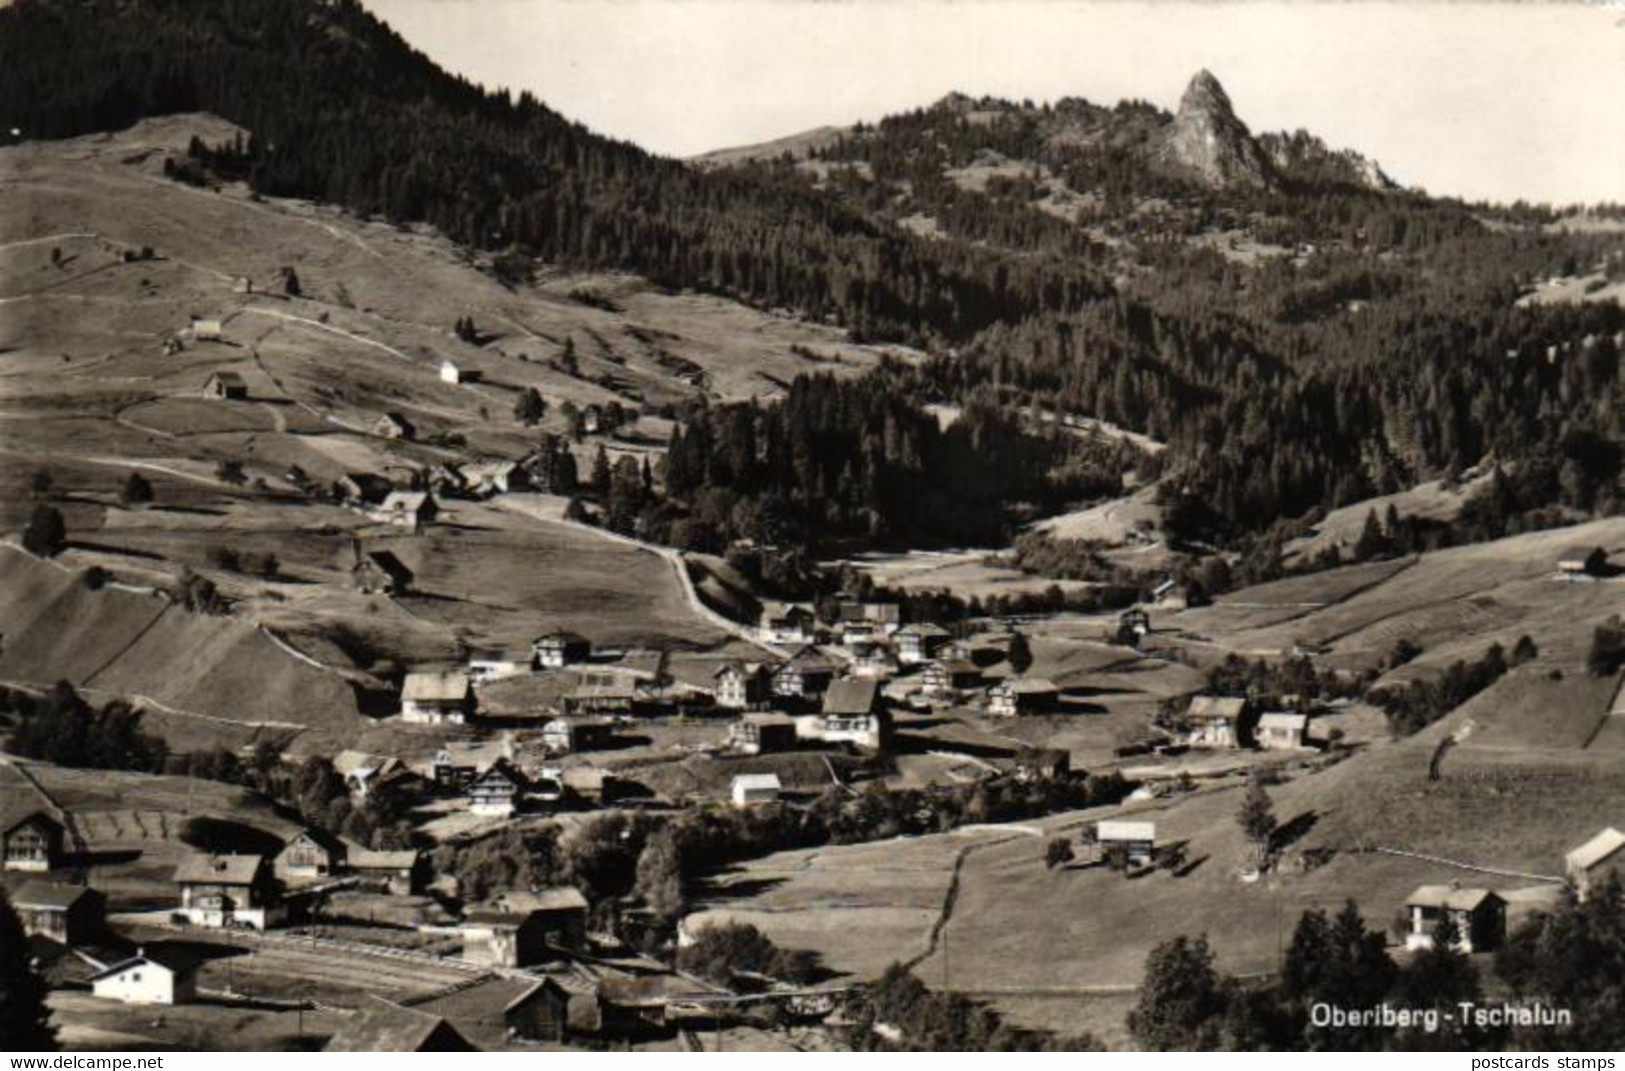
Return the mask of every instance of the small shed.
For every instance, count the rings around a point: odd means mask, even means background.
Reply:
[[[26,881],[12,893],[12,903],[20,918],[26,934],[45,937],[69,946],[93,943],[103,934],[105,925],[105,897],[94,888],[35,879]]]
[[[211,374],[203,384],[202,397],[219,400],[246,400],[249,396],[247,383],[239,373],[231,371],[220,371]]]
[[[1156,840],[1155,822],[1139,820],[1103,820],[1096,823],[1096,843],[1109,864],[1119,868],[1130,865],[1141,866],[1149,864],[1155,856]]]
[[[730,795],[733,805],[737,807],[744,807],[777,801],[782,791],[782,785],[776,773],[750,773],[733,776]]]
[[[733,749],[741,753],[751,755],[792,750],[796,747],[797,735],[795,719],[781,713],[769,712],[754,712],[744,714],[730,727],[729,740]]]
[[[1581,900],[1586,899],[1594,886],[1604,879],[1610,870],[1619,870],[1625,878],[1625,833],[1616,828],[1610,827],[1604,829],[1565,855],[1565,872]]]
[[[172,949],[162,948],[150,950],[138,950],[137,954],[106,967],[91,976],[90,982],[94,997],[131,1004],[155,1004],[168,1005],[189,1003],[196,998],[197,963],[190,957]]]

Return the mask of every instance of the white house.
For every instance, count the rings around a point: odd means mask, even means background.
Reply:
[[[416,724],[463,724],[474,708],[472,686],[468,674],[458,671],[442,672],[415,672],[407,674],[403,683],[400,716],[403,721]]]
[[[1506,922],[1506,902],[1495,892],[1479,888],[1462,888],[1455,884],[1420,886],[1404,903],[1409,922],[1405,943],[1409,950],[1431,949],[1434,945],[1434,935],[1442,918],[1449,918],[1455,927],[1455,948],[1466,953],[1489,950],[1498,946],[1504,937]]]
[[[451,384],[478,382],[482,379],[482,374],[477,371],[457,364],[449,359],[445,359],[440,366],[440,377],[442,381]]]
[[[1271,712],[1261,715],[1255,730],[1256,741],[1261,748],[1268,750],[1292,750],[1305,748],[1305,740],[1309,719],[1307,714],[1284,712]]]
[[[1151,862],[1155,854],[1156,827],[1153,821],[1125,820],[1103,820],[1096,823],[1096,843],[1106,856],[1120,855],[1128,865],[1142,866]]]
[[[199,341],[220,341],[223,336],[223,322],[217,318],[191,320],[191,332],[194,338]]]
[[[781,782],[777,775],[772,773],[763,774],[741,774],[734,777],[731,784],[731,796],[734,806],[743,807],[777,801],[781,792]]]
[[[151,951],[139,950],[136,955],[106,967],[90,978],[94,997],[132,1004],[178,1004],[191,1002],[196,996],[196,965],[190,958],[166,948]]]

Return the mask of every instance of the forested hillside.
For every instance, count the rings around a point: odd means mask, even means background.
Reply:
[[[1394,188],[1375,164],[1304,133],[1250,135],[1211,75],[1198,75],[1175,116],[1146,103],[1033,105],[959,97],[816,143],[801,159],[772,157],[727,167],[691,167],[594,134],[529,96],[488,91],[445,73],[351,0],[21,0],[0,11],[0,129],[33,140],[116,128],[162,112],[213,111],[253,132],[248,142],[210,155],[209,165],[268,194],[313,197],[397,222],[427,221],[466,245],[501,253],[518,280],[529,260],[639,272],[667,286],[712,291],[846,325],[857,337],[911,341],[938,355],[917,375],[870,385],[907,393],[902,413],[845,407],[823,424],[787,409],[706,413],[676,456],[678,497],[706,483],[793,507],[798,526],[981,539],[1001,521],[902,521],[909,512],[1004,511],[1095,483],[1008,478],[1036,461],[1064,465],[1025,436],[926,431],[917,401],[1029,406],[1101,418],[1168,442],[1166,492],[1203,523],[1205,540],[1237,537],[1317,507],[1333,507],[1492,459],[1519,472],[1491,527],[1537,509],[1583,515],[1619,509],[1622,308],[1614,301],[1552,307],[1520,300],[1546,278],[1625,277],[1625,230],[1559,231],[1550,210],[1467,205]],[[767,460],[736,466],[714,444],[746,422]],[[777,441],[840,454],[787,462]],[[1196,157],[1190,131],[1220,138]]]

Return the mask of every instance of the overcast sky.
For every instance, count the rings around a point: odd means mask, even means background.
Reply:
[[[681,156],[779,137],[826,124],[844,124],[930,103],[951,90],[1039,100],[1079,95],[1102,104],[1136,96],[1173,109],[1191,74],[1204,66],[1216,73],[1252,130],[1308,128],[1336,147],[1355,148],[1378,160],[1395,179],[1439,193],[1501,201],[1625,201],[1625,0],[1567,4],[1211,3],[1089,3],[1060,0],[363,0],[368,6],[439,63],[491,88],[527,89],[571,118],[662,153]]]

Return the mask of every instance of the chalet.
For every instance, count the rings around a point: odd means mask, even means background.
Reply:
[[[344,872],[370,886],[380,887],[390,895],[408,896],[418,892],[422,879],[422,863],[420,854],[416,849],[374,850],[353,842],[344,842]]]
[[[373,426],[374,433],[382,438],[409,441],[415,438],[416,430],[412,422],[399,412],[391,411],[383,414],[376,420]]]
[[[475,779],[498,761],[513,759],[512,741],[504,736],[498,739],[475,741],[446,741],[426,764],[425,773],[429,780],[444,789],[463,793]]]
[[[530,490],[531,486],[529,470],[519,462],[503,460],[474,463],[466,466],[463,470],[469,492],[483,496]]]
[[[471,1052],[478,1051],[461,1032],[437,1015],[406,1007],[369,994],[358,1009],[350,1015],[329,1040],[323,1051],[349,1053],[406,1052]]]
[[[759,624],[759,634],[765,642],[780,644],[808,644],[816,638],[817,618],[809,609],[793,604],[769,603],[764,605]]]
[[[988,695],[988,713],[993,716],[1006,717],[1044,712],[1053,709],[1059,698],[1059,687],[1046,678],[1022,677],[1012,677],[991,688]]]
[[[217,928],[242,927],[264,930],[281,922],[284,916],[284,907],[263,857],[258,855],[224,855],[193,854],[177,867],[174,880],[179,888],[180,908],[177,914],[182,915],[193,925]]]
[[[1487,951],[1498,947],[1504,941],[1506,922],[1506,901],[1493,891],[1476,888],[1463,888],[1453,883],[1446,885],[1427,885],[1419,888],[1404,902],[1409,925],[1405,937],[1406,949],[1416,950],[1434,948],[1435,934],[1442,920],[1448,918],[1455,926],[1455,948],[1466,953]]]
[[[417,724],[463,724],[475,709],[475,700],[471,681],[466,673],[459,671],[419,671],[406,674],[402,687],[400,719],[405,722]]]
[[[1200,695],[1193,697],[1187,709],[1188,741],[1191,746],[1206,748],[1239,748],[1242,735],[1242,721],[1247,709],[1247,699],[1241,698]]]
[[[467,1037],[493,1050],[504,1048],[511,1040],[563,1042],[568,1034],[570,993],[556,978],[510,977],[491,974],[432,995],[410,999],[408,1005],[418,1011],[441,1018],[454,1026]]]
[[[34,810],[28,809],[28,791],[19,791],[0,798],[0,802],[16,803],[0,812],[5,824],[0,829],[0,859],[5,870],[32,872],[46,872],[60,865],[63,854],[62,849],[65,825],[43,809]]]
[[[942,696],[975,688],[982,682],[982,672],[974,663],[963,659],[939,659],[927,665],[921,675],[921,687],[926,694]]]
[[[542,730],[542,742],[547,751],[553,754],[568,754],[605,748],[613,744],[615,736],[615,725],[611,720],[599,718],[556,718],[546,723]]]
[[[778,665],[772,672],[772,690],[775,695],[791,698],[802,698],[810,695],[823,694],[836,672],[836,664],[809,645],[794,653],[790,659]]]
[[[734,807],[746,807],[758,804],[776,802],[783,788],[778,777],[775,773],[756,773],[754,774],[739,774],[732,778],[730,795]]]
[[[408,529],[414,533],[420,532],[423,527],[433,522],[440,509],[432,494],[422,491],[393,491],[368,515],[379,523]]]
[[[466,790],[471,813],[488,816],[507,817],[519,809],[525,786],[525,779],[518,769],[505,759],[499,759],[483,772],[476,776]]]
[[[334,498],[345,504],[358,507],[381,505],[395,488],[389,477],[377,473],[353,471],[344,473],[331,485]]]
[[[1255,731],[1255,738],[1259,747],[1268,750],[1294,750],[1304,748],[1309,718],[1307,714],[1284,712],[1264,713],[1259,719]]]
[[[217,318],[193,318],[190,323],[190,331],[195,341],[212,341],[217,342],[223,340],[223,322]]]
[[[1153,860],[1156,848],[1156,831],[1154,822],[1130,820],[1103,820],[1096,823],[1095,842],[1108,864],[1118,869],[1128,866],[1145,866]]]
[[[837,612],[837,620],[843,625],[865,622],[874,625],[882,634],[889,635],[897,630],[901,620],[901,610],[899,605],[894,603],[846,601],[839,604]]]
[[[534,669],[534,652],[528,648],[517,649],[494,647],[482,647],[471,650],[468,657],[468,673],[473,682],[482,682],[527,674]]]
[[[483,374],[479,371],[456,363],[449,359],[444,359],[440,365],[439,374],[442,381],[451,384],[473,383],[480,382],[483,378]]]
[[[586,947],[586,928],[588,905],[580,892],[573,888],[554,888],[537,892],[511,893],[493,903],[477,907],[466,913],[458,928],[463,937],[463,957],[465,961],[500,967],[523,967],[545,962],[556,957],[559,951],[580,951]]]
[[[790,750],[796,746],[797,734],[796,720],[782,713],[745,713],[730,727],[729,740],[733,749],[741,753],[753,755]]]
[[[66,884],[35,879],[25,882],[11,894],[11,901],[21,920],[25,934],[44,937],[68,946],[91,944],[101,937],[105,928],[105,896],[88,886]]]
[[[713,675],[718,705],[734,709],[755,709],[768,702],[772,694],[772,683],[770,671],[762,663],[729,663],[718,668]]]
[[[575,686],[563,698],[564,713],[580,715],[627,714],[634,710],[638,701],[637,679],[629,673],[610,671],[583,673]]]
[[[1556,564],[1559,573],[1566,576],[1601,576],[1607,571],[1608,557],[1606,550],[1597,546],[1582,546],[1570,547],[1559,555]]]
[[[132,1004],[157,1004],[168,1005],[191,1003],[196,997],[197,963],[191,957],[167,948],[150,950],[138,950],[137,954],[101,969],[90,977],[91,993],[98,998]]]
[[[864,643],[853,646],[850,671],[853,675],[880,680],[886,680],[896,675],[900,668],[898,660],[888,648],[879,644]]]
[[[334,771],[344,780],[347,790],[364,800],[374,786],[390,775],[405,771],[405,766],[399,759],[392,756],[378,756],[355,750],[346,749],[335,754],[332,760]]]
[[[247,400],[249,396],[247,384],[239,373],[228,371],[223,371],[210,374],[201,391],[203,397],[218,400]]]
[[[1024,782],[1064,780],[1071,775],[1070,752],[1060,748],[1026,749],[1016,756],[1013,767],[1016,778]]]
[[[1625,833],[1611,827],[1603,830],[1565,855],[1565,873],[1580,899],[1586,899],[1593,888],[1603,881],[1610,871],[1618,871],[1625,878]]]
[[[878,682],[873,679],[849,678],[834,681],[825,693],[821,713],[797,718],[798,737],[829,743],[851,743],[866,750],[881,751],[889,741],[890,717],[881,703]]]
[[[413,573],[393,552],[385,550],[363,551],[357,543],[354,548],[354,563],[351,569],[351,584],[354,589],[364,594],[398,595],[409,592],[415,578]]]
[[[1118,619],[1119,635],[1128,634],[1140,639],[1151,632],[1151,622],[1149,613],[1141,608],[1135,607],[1127,610],[1120,614]]]
[[[332,877],[338,872],[343,861],[343,847],[325,835],[306,829],[290,839],[273,859],[273,872],[278,879],[289,884],[315,881]]]
[[[904,627],[896,633],[895,642],[898,661],[905,665],[919,665],[927,662],[935,656],[938,650],[951,639],[951,634],[940,626],[930,623],[918,623]]]
[[[537,665],[542,668],[560,668],[586,661],[591,655],[591,644],[588,639],[574,632],[556,632],[538,638],[531,644]]]

